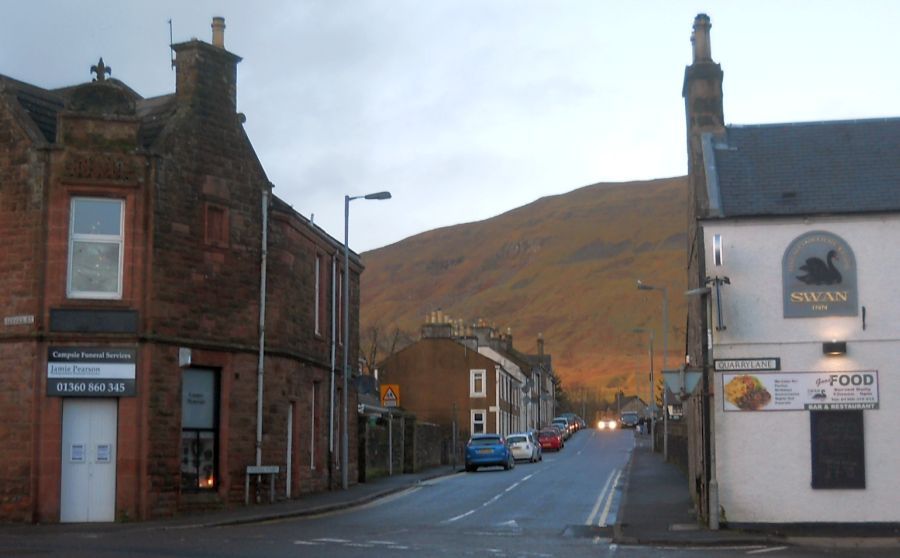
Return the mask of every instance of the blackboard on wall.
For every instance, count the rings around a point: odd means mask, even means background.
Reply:
[[[810,416],[811,425],[812,487],[819,489],[865,489],[865,451],[863,411],[811,411]]]

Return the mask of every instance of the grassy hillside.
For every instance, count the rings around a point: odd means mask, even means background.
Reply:
[[[513,334],[515,347],[525,352],[536,352],[537,333],[543,333],[546,351],[552,354],[555,368],[569,391],[588,389],[606,394],[620,387],[631,394],[640,371],[639,394],[647,395],[648,335],[631,332],[636,326],[655,329],[656,370],[662,366],[661,293],[636,290],[636,279],[669,290],[669,366],[676,366],[684,349],[687,184],[684,177],[642,182],[592,185],[561,195],[544,198],[491,219],[428,231],[389,246],[361,254],[367,268],[362,277],[361,334],[365,351],[375,331],[383,343],[398,329],[414,340],[426,315],[438,309],[469,324],[481,318]],[[385,356],[383,345],[377,358]]]

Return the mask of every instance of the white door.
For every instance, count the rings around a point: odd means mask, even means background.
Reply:
[[[61,493],[61,522],[107,522],[115,520],[116,467],[117,417],[117,399],[75,399],[65,398],[63,402]]]

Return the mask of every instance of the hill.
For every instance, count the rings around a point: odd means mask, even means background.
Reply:
[[[669,289],[669,367],[679,365],[684,345],[686,266],[687,185],[685,177],[649,181],[591,185],[560,195],[542,198],[530,204],[486,220],[432,230],[361,255],[366,267],[362,277],[361,335],[363,351],[370,353],[374,339],[380,347],[375,359],[384,358],[391,342],[399,347],[417,338],[426,315],[436,310],[469,323],[482,319],[514,334],[514,346],[525,352],[536,352],[536,339],[539,332],[568,393],[598,393],[607,398],[617,389],[639,394],[647,398],[648,336],[631,331],[639,326],[655,330],[655,369],[662,368],[662,298],[659,292],[637,290],[636,280]]]

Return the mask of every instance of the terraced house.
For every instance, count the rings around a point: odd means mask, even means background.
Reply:
[[[353,254],[350,273],[350,339],[332,337],[332,321],[342,314],[340,244],[277,197],[243,127],[236,100],[238,57],[224,49],[224,20],[215,19],[212,44],[196,40],[174,45],[177,86],[173,94],[146,99],[114,78],[102,59],[92,67],[93,81],[53,91],[0,75],[0,290],[0,441],[0,521],[114,521],[170,516],[183,510],[238,505],[274,494],[286,498],[333,486],[343,473],[355,479],[356,424],[341,425],[340,380],[334,390],[334,358],[349,350],[349,362],[356,362],[360,260]],[[340,472],[339,445],[333,443],[342,426],[349,426],[352,471]]]
[[[482,322],[466,327],[435,312],[422,327],[420,339],[382,361],[378,366],[380,383],[398,386],[402,394],[401,406],[422,421],[438,424],[449,432],[453,424],[462,441],[472,434],[489,433],[507,434],[537,428],[551,420],[556,409],[551,355],[543,353],[543,339],[538,339],[538,354],[526,355],[514,349],[510,333],[503,334]]]

